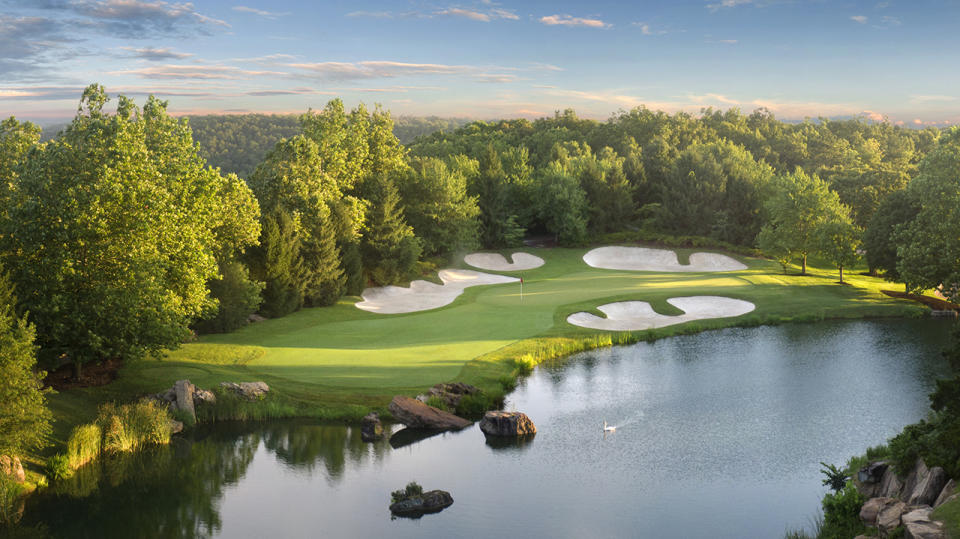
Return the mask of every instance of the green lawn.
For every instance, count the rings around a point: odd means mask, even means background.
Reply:
[[[266,380],[280,397],[294,402],[314,416],[352,418],[370,408],[383,409],[395,393],[415,394],[440,381],[460,380],[492,390],[514,368],[512,358],[526,353],[541,357],[610,342],[608,333],[574,327],[564,321],[570,313],[625,299],[649,301],[660,314],[679,314],[666,300],[672,297],[694,295],[720,295],[752,301],[757,310],[738,318],[701,321],[614,338],[637,340],[711,328],[827,318],[920,315],[927,309],[914,303],[885,297],[878,290],[896,287],[879,279],[849,273],[847,286],[837,283],[836,272],[811,268],[809,276],[784,275],[778,263],[739,257],[750,269],[723,273],[679,273],[633,272],[590,268],[580,258],[588,249],[524,249],[547,260],[541,268],[512,274],[524,276],[522,301],[519,283],[470,288],[450,306],[420,313],[385,315],[361,311],[352,305],[360,298],[349,298],[332,307],[307,309],[286,317],[254,324],[231,334],[205,336],[161,358],[133,362],[122,369],[119,380],[103,388],[74,390],[49,397],[58,419],[57,433],[61,440],[72,424],[92,418],[97,404],[109,400],[127,400],[171,386],[176,379],[187,378],[204,388],[225,381]],[[697,249],[677,250],[682,260]]]

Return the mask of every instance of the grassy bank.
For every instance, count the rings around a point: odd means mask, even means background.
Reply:
[[[371,409],[383,411],[394,394],[418,394],[435,383],[456,380],[476,385],[493,397],[502,396],[531,365],[587,349],[725,327],[828,319],[923,315],[927,307],[883,295],[880,291],[893,285],[849,270],[847,285],[838,284],[835,272],[810,267],[808,276],[784,275],[778,263],[739,256],[749,269],[722,273],[633,272],[590,268],[580,259],[587,249],[523,249],[547,260],[539,269],[513,273],[524,278],[522,299],[518,283],[470,288],[450,306],[420,313],[381,315],[359,310],[352,305],[360,298],[349,298],[332,307],[307,309],[286,317],[254,324],[231,334],[205,336],[161,357],[129,363],[120,371],[118,380],[105,387],[69,390],[49,397],[56,417],[55,434],[62,445],[75,425],[92,422],[101,403],[126,401],[170,387],[175,380],[187,378],[200,387],[211,388],[223,381],[266,381],[272,388],[268,412],[238,409],[237,418],[302,416],[333,420],[357,420]],[[717,295],[752,301],[757,310],[736,318],[704,320],[648,331],[612,333],[574,327],[564,321],[569,314],[619,300],[648,300],[660,314],[675,315],[679,311],[665,302],[668,298],[692,295]],[[681,261],[697,249],[678,249]]]

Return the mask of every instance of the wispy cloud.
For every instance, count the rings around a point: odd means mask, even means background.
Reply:
[[[898,18],[891,16],[883,16],[878,24],[872,26],[877,29],[884,30],[894,27],[900,26],[902,23]]]
[[[163,35],[188,35],[196,33],[211,33],[211,27],[230,28],[227,22],[203,14],[197,11],[192,3],[171,3],[161,0],[150,1],[144,0],[9,0],[9,3],[29,8],[46,10],[77,15],[81,19],[64,22],[70,25],[72,30],[81,29],[96,31],[114,36],[140,39]]]
[[[221,79],[245,79],[257,76],[281,76],[286,74],[282,72],[250,70],[241,69],[234,66],[222,65],[165,65],[159,66],[108,72],[109,74],[136,75],[142,78],[155,79],[173,79],[196,80]]]
[[[756,0],[721,0],[720,2],[707,4],[706,7],[712,11],[716,11],[722,8],[733,8],[742,5],[754,4]]]
[[[475,81],[483,83],[511,83],[520,80],[518,76],[511,74],[480,73],[474,76]]]
[[[654,30],[648,23],[642,22],[634,22],[630,24],[633,26],[638,27],[643,35],[663,35],[668,32],[665,30]]]
[[[850,17],[850,21],[851,20],[860,24],[866,24],[868,21],[868,17],[863,15],[855,15]]]
[[[0,14],[0,74],[9,81],[43,72],[48,62],[53,59],[54,53],[60,46],[73,40],[67,37],[60,22],[44,17],[17,17]]]
[[[363,61],[359,62],[336,62],[294,63],[284,64],[288,67],[299,70],[305,75],[321,79],[336,80],[351,80],[385,78],[414,75],[446,75],[472,73],[477,71],[476,67],[471,66],[424,63],[412,63],[389,61]]]
[[[394,13],[387,11],[368,11],[361,10],[357,11],[350,12],[345,15],[348,17],[360,17],[383,18],[394,18]]]
[[[122,47],[122,49],[132,52],[134,57],[137,58],[152,61],[158,61],[184,59],[194,56],[193,54],[189,53],[176,52],[168,48],[156,48],[148,47],[144,48]]]
[[[460,8],[448,8],[437,12],[435,14],[462,17],[477,21],[488,22],[491,20],[490,15],[477,11]]]
[[[958,101],[958,97],[946,95],[911,95],[909,100],[913,103],[917,103],[921,104],[926,103],[934,103],[953,102]]]
[[[599,19],[574,17],[569,15],[556,15],[543,16],[538,21],[549,26],[559,25],[573,27],[580,26],[594,28],[607,28],[613,26]]]
[[[289,12],[272,12],[264,10],[249,7],[245,6],[234,6],[231,8],[235,11],[253,14],[266,18],[271,19],[276,19],[280,17],[289,15]]]

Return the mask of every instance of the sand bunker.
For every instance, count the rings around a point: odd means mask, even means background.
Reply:
[[[658,328],[694,320],[733,317],[749,313],[755,309],[755,305],[748,301],[716,296],[692,296],[667,299],[668,303],[682,310],[686,314],[675,316],[667,316],[656,313],[646,301],[629,301],[606,304],[598,307],[608,318],[602,318],[590,313],[582,312],[575,313],[567,317],[567,322],[577,326],[595,329],[618,331],[628,331]]]
[[[490,274],[469,270],[444,269],[437,273],[444,285],[440,285],[422,280],[413,281],[408,288],[393,286],[389,286],[365,289],[362,294],[363,301],[356,303],[356,307],[367,311],[384,314],[408,313],[433,309],[450,304],[468,287],[474,286],[515,282],[520,280],[516,278]]]
[[[690,265],[683,265],[679,264],[676,253],[669,250],[634,247],[602,247],[591,250],[582,257],[589,266],[605,269],[641,271],[676,272],[713,272],[746,270],[747,266],[728,256],[714,253],[694,253],[690,255]]]
[[[511,255],[512,263],[507,261],[503,255],[496,253],[475,253],[469,254],[464,257],[464,262],[471,266],[490,271],[514,271],[527,270],[537,268],[544,264],[544,260],[537,256],[522,252],[516,252]]]

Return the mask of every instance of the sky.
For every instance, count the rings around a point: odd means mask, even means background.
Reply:
[[[84,86],[97,81],[112,95],[123,94],[141,103],[150,93],[168,101],[174,115],[216,113],[300,113],[340,96],[347,106],[380,104],[394,114],[485,119],[546,116],[571,107],[582,117],[603,119],[638,106],[670,112],[737,107],[747,113],[764,106],[782,120],[858,115],[910,126],[960,124],[960,2],[953,0],[679,0],[662,2],[555,0],[376,1],[206,0],[187,2],[157,0],[0,0],[0,116],[45,123],[67,120],[74,115]]]

